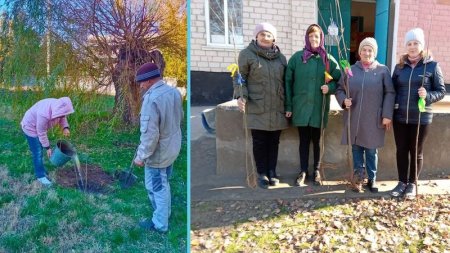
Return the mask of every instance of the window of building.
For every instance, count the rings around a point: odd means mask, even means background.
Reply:
[[[208,45],[217,46],[226,46],[243,45],[243,39],[242,4],[242,0],[206,0],[206,20],[208,41]]]

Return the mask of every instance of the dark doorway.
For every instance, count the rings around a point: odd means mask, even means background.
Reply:
[[[372,1],[352,1],[351,10],[351,25],[350,48],[350,64],[354,64],[359,58],[358,51],[359,45],[362,40],[367,37],[374,37],[375,31],[375,23],[376,5],[376,1],[374,0]]]

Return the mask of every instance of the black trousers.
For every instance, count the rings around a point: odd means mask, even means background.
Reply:
[[[405,124],[394,122],[393,126],[394,130],[394,135],[396,146],[396,152],[397,166],[399,181],[406,183],[416,183],[416,161],[418,165],[417,172],[419,176],[423,166],[423,144],[428,134],[429,125],[420,125],[418,143],[417,153],[417,157],[415,160],[416,150],[417,124]],[[409,177],[407,176],[409,171]]]
[[[320,128],[318,128],[307,126],[309,127],[298,127],[299,139],[300,141],[299,148],[301,172],[306,172],[308,175],[309,152],[310,146],[311,141],[313,145],[314,159],[314,169],[318,169],[318,165],[320,156],[320,147],[319,145],[321,133]]]
[[[279,142],[281,130],[271,131],[258,130],[252,129],[251,132],[252,136],[253,150],[253,154],[258,174],[263,174],[269,177],[269,171],[274,171],[275,173],[277,163]]]

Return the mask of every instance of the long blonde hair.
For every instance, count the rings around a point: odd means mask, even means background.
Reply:
[[[399,63],[399,68],[402,69],[407,61],[408,57],[408,54],[406,53],[401,56],[398,65]],[[431,57],[431,51],[427,49],[425,49],[420,52],[421,59],[429,59],[427,58]]]

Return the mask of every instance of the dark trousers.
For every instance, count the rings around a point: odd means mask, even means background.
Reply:
[[[279,142],[281,130],[271,131],[258,130],[252,129],[251,132],[252,136],[253,150],[253,154],[258,174],[263,174],[269,176],[269,171],[274,171],[275,173],[277,163]]]
[[[398,172],[399,180],[404,183],[416,183],[416,160],[418,165],[417,172],[419,176],[423,166],[423,144],[428,134],[429,125],[420,125],[418,142],[417,157],[416,159],[412,159],[415,157],[416,153],[417,124],[405,124],[394,122],[393,126],[394,128],[394,136],[396,145],[396,149],[397,168]],[[408,178],[408,169],[409,171],[409,181]]]
[[[320,138],[321,133],[320,128],[311,127],[298,127],[299,137],[300,142],[299,147],[300,161],[301,171],[308,173],[308,165],[309,155],[310,143],[312,142],[313,146],[314,158],[314,169],[318,169],[318,165],[320,156],[320,148],[319,144]]]

